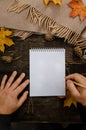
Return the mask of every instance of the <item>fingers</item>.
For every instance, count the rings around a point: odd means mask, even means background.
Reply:
[[[1,88],[2,90],[5,86],[7,78],[7,75],[4,75],[1,82]]]
[[[66,77],[66,80],[74,80],[78,82],[83,84],[85,81],[85,85],[86,84],[85,80],[86,82],[86,77],[83,76],[83,75],[76,73],[75,74],[71,74]]]
[[[15,91],[14,91],[17,96],[22,92],[29,83],[29,80],[28,79],[24,81],[20,86],[15,89]]]
[[[18,102],[18,109],[21,105],[22,107],[22,105],[25,101],[26,100],[28,95],[28,91],[24,92],[24,93],[21,97]]]
[[[75,86],[71,80],[67,80],[67,88],[70,92],[73,98],[78,99],[80,96],[80,94],[78,90]]]
[[[17,74],[17,71],[14,71],[11,75],[7,82],[6,87],[5,85],[6,88],[10,87],[14,80]]]
[[[22,73],[12,85],[11,88],[13,90],[21,83],[25,76],[25,73]]]

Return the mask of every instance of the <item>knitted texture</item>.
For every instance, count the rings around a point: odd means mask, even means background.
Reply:
[[[39,3],[39,0],[35,0],[35,3],[34,0],[7,0],[9,1],[4,0],[2,1],[0,1],[0,7],[1,11],[0,16],[1,23],[0,21],[0,26],[3,26],[16,29],[27,31],[37,32],[42,34],[51,33],[51,35],[59,37],[64,39],[69,44],[75,47],[76,54],[81,58],[86,58],[82,55],[86,53],[81,53],[80,55],[80,50],[83,51],[85,51],[86,47],[86,37],[82,37],[82,33],[86,30],[86,20],[82,21],[80,21],[79,17],[73,18],[70,17],[69,14],[71,10],[71,9],[67,4],[71,1],[69,0],[63,0],[62,6],[55,5],[52,3],[51,3],[47,6],[45,5],[43,0],[41,0]]]

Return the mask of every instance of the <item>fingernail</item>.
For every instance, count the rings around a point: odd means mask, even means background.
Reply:
[[[28,80],[27,78],[27,82],[30,82],[29,78]]]
[[[25,73],[22,73],[22,76],[25,76]]]
[[[3,75],[6,77],[7,77],[7,74]]]
[[[17,71],[13,71],[13,73],[17,74]]]
[[[29,92],[27,90],[26,92],[27,96]]]

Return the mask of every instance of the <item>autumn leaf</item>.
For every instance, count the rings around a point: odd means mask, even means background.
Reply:
[[[85,19],[86,19],[86,7],[82,1],[83,0],[72,0],[72,1],[68,3],[68,6],[72,8],[72,11],[70,13],[70,17],[74,17],[79,16],[81,21]]]
[[[52,2],[56,5],[57,4],[61,6],[62,4],[62,0],[44,0],[45,4],[47,5],[51,2]]]
[[[76,108],[77,106],[77,104],[75,100],[71,97],[70,98],[66,98],[64,101],[64,107],[71,107],[72,103]]]
[[[3,52],[4,52],[5,48],[5,45],[9,46],[9,47],[15,43],[8,37],[12,35],[12,31],[11,31],[7,29],[1,28],[0,33],[0,51]]]
[[[7,63],[11,63],[13,61],[13,57],[8,55],[9,56],[5,55],[7,56],[1,56],[1,60]]]
[[[69,107],[73,104],[76,108],[77,106],[76,101],[75,101],[71,98],[67,99],[64,101],[64,107]]]
[[[64,99],[64,107],[71,107],[72,103],[75,107],[77,107],[77,103],[71,96],[68,90],[67,89],[66,96],[60,96],[58,97],[62,99],[63,97]]]

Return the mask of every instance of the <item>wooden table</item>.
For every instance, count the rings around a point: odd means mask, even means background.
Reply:
[[[1,53],[0,55],[9,55],[13,57],[13,61],[11,63],[7,63],[3,61],[0,58],[0,77],[2,77],[6,72],[9,76],[12,72],[12,71],[17,70],[18,72],[18,76],[21,72],[25,72],[26,74],[26,78],[29,78],[29,49],[32,47],[43,47],[47,48],[50,47],[55,47],[57,48],[62,47],[66,49],[66,75],[70,73],[74,73],[77,72],[86,75],[86,67],[84,63],[82,63],[80,59],[74,55],[72,46],[69,46],[65,41],[65,44],[63,39],[55,38],[53,41],[49,42],[45,40],[44,35],[32,35],[32,36],[25,40],[21,40],[18,38],[13,38],[15,43],[15,45],[9,48],[10,47],[6,47],[6,50],[4,54]],[[57,97],[56,97],[30,98],[28,97],[27,101],[24,104],[14,115],[14,121],[23,121],[31,123],[69,123],[81,123],[80,117],[78,112],[76,108],[73,105],[69,108],[65,107],[64,109],[63,102],[64,100]],[[27,88],[28,90],[28,87]]]

